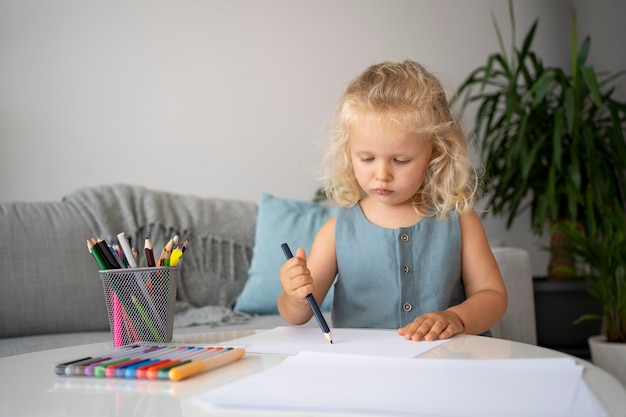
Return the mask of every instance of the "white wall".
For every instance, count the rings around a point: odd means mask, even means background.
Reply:
[[[52,2],[0,0],[0,201],[53,201],[83,186],[122,182],[182,193],[257,201],[262,192],[309,201],[319,184],[317,140],[322,133],[338,97],[348,81],[368,65],[384,59],[415,59],[425,64],[453,89],[498,46],[491,21],[491,10],[508,34],[508,3],[503,0],[337,0],[109,1],[57,0]],[[536,48],[546,63],[567,65],[571,8],[570,0],[517,0],[516,9],[519,40],[535,17],[540,17]],[[528,232],[528,219],[520,219],[511,231],[504,230],[502,219],[486,218],[485,223],[489,236],[530,250],[535,274],[544,274],[547,255],[538,248],[545,243]],[[622,2],[609,1],[585,8],[586,16],[610,15],[614,8],[624,11]],[[623,55],[622,36],[604,37],[603,42]],[[589,18],[588,31],[599,25]],[[622,19],[612,19],[611,25],[619,26]],[[623,56],[615,65],[626,66]]]

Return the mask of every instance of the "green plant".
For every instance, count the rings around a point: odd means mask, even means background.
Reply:
[[[626,216],[620,204],[614,204],[611,209],[606,208],[605,213],[609,221],[605,223],[605,227],[595,227],[587,231],[582,230],[578,225],[570,222],[563,222],[558,226],[561,232],[568,238],[568,243],[562,248],[575,257],[579,262],[579,266],[576,270],[564,269],[565,273],[585,278],[589,285],[589,293],[602,304],[606,339],[610,342],[626,343]],[[588,314],[580,319],[597,318]]]
[[[486,166],[486,183],[489,208],[496,215],[506,214],[507,229],[524,210],[530,208],[532,231],[538,235],[564,220],[576,223],[586,231],[605,220],[604,211],[615,199],[622,208],[625,200],[626,145],[624,141],[624,128],[626,121],[626,104],[616,100],[610,83],[625,72],[602,74],[586,63],[592,41],[587,36],[578,50],[575,16],[571,47],[571,70],[569,74],[561,68],[544,66],[532,46],[539,20],[532,24],[520,47],[515,43],[515,21],[512,0],[509,4],[512,42],[509,52],[505,48],[497,21],[493,18],[501,52],[490,54],[485,65],[474,70],[462,83],[451,103],[460,102],[462,112],[472,103],[477,105],[474,132],[480,142],[481,155]],[[552,251],[548,275],[552,278],[558,277],[559,264],[572,265],[571,255],[563,257]],[[551,235],[551,247],[558,246],[562,236],[558,232]]]
[[[324,189],[325,188],[319,187],[321,188],[316,189],[314,196],[312,200],[315,203],[321,203],[326,201],[327,199]]]

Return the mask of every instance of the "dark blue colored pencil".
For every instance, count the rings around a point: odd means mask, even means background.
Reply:
[[[308,294],[306,298],[314,314],[323,333],[326,338],[331,344],[333,343],[332,338],[331,332],[327,323],[315,299],[312,294]],[[292,259],[293,255],[287,243],[282,243],[281,247],[287,259]]]

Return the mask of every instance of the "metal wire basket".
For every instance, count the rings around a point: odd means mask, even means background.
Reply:
[[[113,342],[115,348],[126,346],[137,343],[166,343],[171,341],[172,337],[177,283],[179,270],[174,267],[147,267],[145,268],[132,268],[105,270],[99,271],[102,281]]]

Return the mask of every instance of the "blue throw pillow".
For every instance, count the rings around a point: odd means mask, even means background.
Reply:
[[[297,248],[301,247],[305,249],[308,255],[314,239],[318,231],[325,222],[335,214],[336,209],[328,208],[316,203],[297,201],[275,197],[269,194],[263,194],[259,207],[257,218],[255,240],[252,261],[249,269],[247,281],[234,307],[235,311],[251,314],[265,315],[278,314],[277,303],[278,296],[282,289],[279,278],[279,270],[286,260],[280,245],[286,242],[295,254]],[[324,311],[329,311],[332,305],[333,293],[331,288],[320,308]]]

